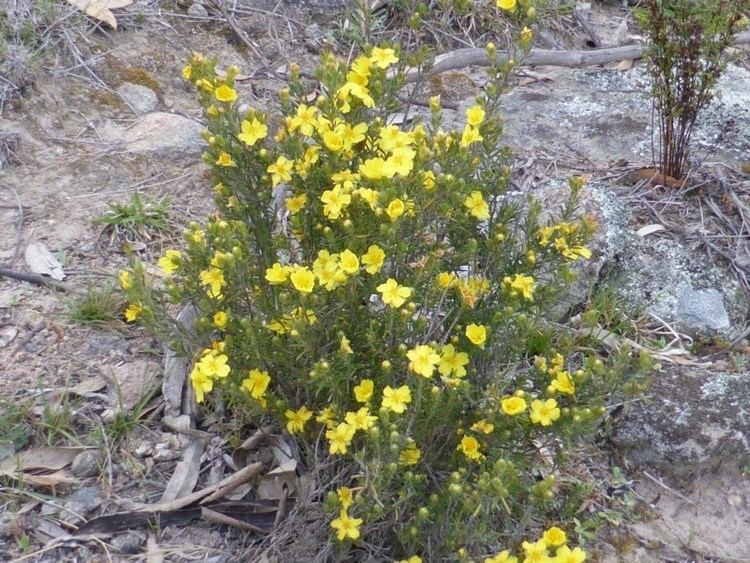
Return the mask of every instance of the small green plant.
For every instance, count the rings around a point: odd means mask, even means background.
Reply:
[[[129,202],[113,202],[109,204],[109,209],[103,214],[94,219],[94,224],[105,225],[112,229],[113,234],[123,234],[132,238],[150,238],[154,232],[163,231],[168,228],[168,215],[171,202],[169,198],[159,198],[145,197],[136,192],[131,197]]]
[[[324,503],[333,541],[329,555],[340,560],[390,559],[512,562],[521,551],[528,561],[582,562],[586,557],[566,516],[585,490],[569,472],[570,451],[598,425],[607,398],[620,394],[625,375],[636,381],[648,358],[625,347],[610,353],[594,340],[566,328],[550,313],[575,279],[576,263],[592,257],[586,245],[596,225],[576,210],[584,179],[569,178],[569,197],[543,221],[540,203],[511,193],[511,151],[502,145],[501,95],[515,64],[500,61],[493,45],[489,45],[489,82],[474,106],[467,109],[462,130],[444,131],[440,98],[430,99],[430,114],[407,129],[392,123],[407,70],[425,63],[422,55],[402,55],[395,46],[370,47],[348,64],[327,53],[317,71],[322,93],[312,103],[295,67],[280,99],[281,125],[272,132],[269,117],[257,109],[241,111],[234,82],[238,67],[218,73],[215,62],[196,53],[182,73],[195,87],[207,121],[205,162],[212,167],[218,212],[203,224],[190,224],[181,249],[169,249],[158,262],[165,276],[156,283],[138,259],[118,279],[129,299],[128,318],[144,325],[192,361],[191,383],[197,402],[264,423],[274,421],[297,440],[308,464],[319,468],[328,493]],[[531,2],[503,0],[497,4],[518,24],[519,57],[531,45],[531,31],[525,24]],[[197,341],[176,329],[170,314],[177,303],[195,306]]]
[[[88,287],[85,293],[66,302],[67,318],[75,323],[96,328],[111,328],[120,323],[124,306],[124,301],[120,293],[116,291],[112,285],[106,285],[100,288],[92,286]]]
[[[726,65],[726,51],[734,42],[733,33],[744,12],[750,8],[749,0],[644,0],[644,7],[637,11],[638,20],[647,34],[649,45],[646,53],[649,71],[653,80],[652,93],[655,127],[658,131],[658,146],[652,149],[662,174],[678,179],[683,177],[689,154],[690,140],[701,112],[713,98],[716,84]]]
[[[104,426],[104,430],[110,443],[118,444],[130,435],[142,423],[140,419],[144,409],[149,402],[154,396],[159,387],[154,388],[143,394],[129,412],[123,409],[121,402],[119,405],[113,419]],[[118,403],[119,401],[119,389],[118,391]]]
[[[13,401],[0,398],[0,448],[4,447],[13,450],[19,450],[26,446],[32,438],[33,430],[28,421],[28,408],[26,405]]]

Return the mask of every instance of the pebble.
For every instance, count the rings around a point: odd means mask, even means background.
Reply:
[[[201,4],[196,2],[191,5],[188,9],[187,14],[194,17],[202,17],[200,18],[208,17],[208,12],[205,7]]]

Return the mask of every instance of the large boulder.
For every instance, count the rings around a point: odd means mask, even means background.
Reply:
[[[152,112],[142,117],[124,135],[125,148],[129,151],[167,157],[194,157],[200,155],[205,146],[201,136],[202,126],[199,122],[181,115],[162,112]]]
[[[750,458],[750,372],[735,373],[713,372],[703,368],[680,366],[672,366],[654,376],[653,384],[644,398],[626,403],[621,412],[613,417],[610,439],[617,453],[639,468],[652,468],[672,477],[683,477],[723,466],[736,469],[745,465]]]

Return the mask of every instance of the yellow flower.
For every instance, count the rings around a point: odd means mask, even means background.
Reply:
[[[586,560],[587,556],[584,550],[579,547],[575,547],[572,551],[568,546],[562,546],[557,549],[554,563],[582,563]]]
[[[529,301],[533,301],[534,279],[533,277],[520,274],[515,274],[513,278],[506,276],[503,281],[503,282],[513,295],[518,295]]]
[[[365,271],[369,274],[373,275],[378,273],[381,269],[384,263],[385,255],[384,251],[378,245],[371,245],[368,249],[367,253],[362,256],[361,259],[362,264],[366,266]]]
[[[274,285],[281,284],[285,282],[288,278],[289,274],[289,268],[281,265],[280,263],[274,263],[271,268],[266,269],[265,275],[265,279],[270,283]]]
[[[483,325],[479,325],[472,323],[466,327],[465,332],[466,337],[474,344],[482,349],[484,349],[487,336],[487,328]]]
[[[456,352],[454,347],[452,344],[448,344],[443,347],[438,369],[443,376],[448,377],[452,375],[458,378],[463,378],[466,374],[466,370],[464,366],[469,363],[469,356],[464,352]]]
[[[437,277],[437,283],[439,288],[443,289],[447,289],[451,287],[454,283],[456,279],[455,274],[448,272],[440,272]]]
[[[383,397],[381,407],[400,414],[404,412],[407,404],[411,402],[411,395],[409,387],[403,384],[401,387],[395,389],[388,386],[385,387],[383,391]]]
[[[254,369],[249,371],[248,377],[243,380],[241,385],[254,399],[259,400],[263,398],[271,380],[271,379],[267,371],[261,371],[257,369]]]
[[[343,510],[347,510],[351,505],[353,501],[353,492],[351,488],[347,487],[342,487],[337,490],[337,496]]]
[[[210,80],[203,78],[200,79],[196,81],[196,86],[201,89],[207,92],[211,92],[214,88],[213,84]]]
[[[346,422],[342,422],[332,429],[326,431],[326,437],[330,443],[329,454],[345,454],[349,445],[355,434],[355,428]]]
[[[213,386],[213,379],[201,371],[196,364],[191,373],[191,382],[196,395],[196,400],[198,403],[202,403],[204,399],[204,395],[212,390]]]
[[[405,465],[415,465],[419,460],[421,456],[421,452],[414,444],[410,444],[402,451],[399,457],[399,462]]]
[[[208,377],[217,378],[224,378],[228,376],[231,370],[228,364],[228,359],[227,355],[211,351],[203,356],[196,365],[196,368]]]
[[[369,206],[372,210],[376,209],[379,196],[379,193],[375,190],[367,188],[358,188],[354,193],[363,199]]]
[[[370,108],[374,107],[375,103],[373,99],[369,94],[368,88],[361,84],[353,82],[348,82],[337,91],[337,98],[340,100],[347,101],[351,95],[352,96],[360,100],[364,106]],[[345,113],[349,110],[341,110]]]
[[[345,416],[345,422],[350,425],[356,430],[367,430],[373,427],[378,417],[371,415],[369,409],[366,407],[362,407],[355,412],[347,412]]]
[[[125,317],[127,322],[134,322],[142,312],[145,308],[139,303],[134,303],[130,303],[124,312]]]
[[[527,402],[521,397],[513,396],[503,399],[501,402],[501,408],[504,413],[511,416],[514,416],[521,413],[525,411],[527,407]]]
[[[315,421],[324,424],[329,430],[335,426],[335,422],[334,418],[335,414],[331,407],[326,407],[317,414]]]
[[[293,161],[288,160],[285,156],[279,156],[276,161],[276,162],[268,166],[267,170],[272,176],[272,186],[275,186],[282,182],[289,181],[291,180],[291,174],[293,167]]]
[[[301,104],[297,107],[296,114],[291,121],[290,132],[294,132],[298,128],[302,134],[309,137],[313,135],[315,125],[317,124],[317,115],[318,109],[314,106],[308,106],[304,104]]]
[[[464,436],[456,449],[461,451],[469,460],[479,461],[484,457],[480,450],[480,443],[472,436]]]
[[[471,215],[478,219],[483,220],[489,219],[490,215],[489,208],[480,191],[473,191],[464,201],[463,205],[468,209]]]
[[[371,63],[380,68],[385,69],[398,62],[398,58],[395,54],[394,48],[384,48],[374,47],[369,58]]]
[[[397,563],[422,563],[422,560],[423,561],[421,557],[417,555],[412,555],[412,556],[406,559],[401,560]]]
[[[340,258],[338,254],[331,254],[326,250],[319,250],[317,259],[313,263],[313,272],[321,285],[324,285],[327,290],[331,291],[340,285],[346,282],[347,278],[345,273],[340,264]]]
[[[484,559],[484,563],[518,563],[517,557],[510,555],[510,550],[503,550],[503,551],[492,557]]]
[[[290,275],[290,279],[294,288],[303,293],[309,293],[313,291],[315,279],[314,274],[306,267],[299,267]]]
[[[364,379],[356,386],[355,386],[353,390],[356,401],[360,403],[367,403],[371,398],[373,394],[374,390],[374,382],[370,379]]]
[[[133,284],[133,277],[131,273],[127,271],[120,271],[118,278],[121,288],[126,291],[132,288]]]
[[[544,426],[549,426],[555,421],[559,419],[561,412],[555,399],[548,399],[545,401],[537,399],[532,401],[531,405],[530,420],[534,423]]]
[[[182,70],[182,77],[186,80],[190,80],[190,79],[192,75],[192,69],[190,65],[186,65]]]
[[[424,377],[428,378],[432,377],[435,368],[441,360],[441,356],[429,345],[419,345],[407,352],[407,358],[410,360],[409,367],[413,372]]]
[[[583,246],[574,246],[566,249],[562,252],[564,257],[570,260],[576,260],[580,258],[586,259],[590,259],[592,254],[590,250]]]
[[[402,147],[394,150],[390,157],[386,159],[384,167],[384,175],[389,178],[395,175],[406,176],[412,171],[414,165],[415,151],[407,147]]]
[[[525,554],[524,563],[556,563],[555,560],[548,556],[547,550],[547,546],[543,539],[533,543],[525,541],[522,544]]]
[[[162,270],[167,276],[171,275],[178,269],[181,257],[181,252],[173,249],[168,249],[163,257],[158,260],[158,264]]]
[[[385,282],[376,287],[377,291],[381,294],[382,301],[387,305],[396,308],[400,307],[411,295],[413,290],[409,287],[401,286],[392,278],[390,278]]]
[[[385,177],[385,159],[378,157],[376,158],[371,158],[364,161],[359,167],[359,173],[366,178],[374,180],[378,180]]]
[[[519,37],[521,43],[524,47],[528,46],[531,42],[533,38],[533,33],[531,29],[525,26],[522,30]]]
[[[223,311],[217,311],[213,316],[213,325],[221,329],[225,328],[229,320],[229,317],[227,313]]]
[[[301,406],[297,411],[289,410],[285,411],[285,416],[287,420],[286,429],[292,434],[299,432],[303,432],[306,423],[314,414],[304,406]]]
[[[515,11],[517,3],[517,0],[496,0],[496,6],[504,10],[511,12]]]
[[[371,62],[369,58],[361,55],[352,63],[350,72],[347,75],[347,80],[358,84],[367,85],[368,80],[370,73]]]
[[[473,424],[471,428],[473,431],[480,432],[484,434],[488,434],[492,433],[494,429],[494,425],[486,420],[482,419]]]
[[[236,164],[232,157],[229,153],[225,152],[221,152],[215,163],[220,166],[227,167],[235,167]]]
[[[362,523],[362,519],[350,517],[344,509],[339,513],[339,517],[331,522],[331,527],[337,531],[337,539],[343,542],[346,538],[355,540],[359,538],[360,534],[359,527]]]
[[[293,215],[297,213],[303,209],[307,201],[307,195],[303,193],[295,197],[291,197],[287,198],[285,202],[287,210]]]
[[[430,170],[423,173],[423,186],[425,190],[430,191],[435,188],[436,184],[436,178],[434,173]]]
[[[378,145],[384,152],[390,152],[400,148],[410,146],[413,142],[413,140],[409,134],[402,131],[395,125],[389,125],[382,128],[379,133]]]
[[[330,151],[334,152],[338,152],[344,148],[344,142],[342,136],[338,130],[328,130],[323,133],[323,143]]]
[[[186,234],[186,238],[197,244],[203,244],[205,241],[205,231],[201,230],[202,229],[197,229]]]
[[[567,371],[562,371],[557,374],[555,378],[551,383],[552,388],[560,393],[570,395],[574,394],[575,390],[575,386],[572,381]]]
[[[345,123],[340,132],[342,140],[345,149],[351,149],[355,144],[359,143],[365,139],[365,134],[368,128],[367,124],[361,123],[354,126]]]
[[[464,129],[462,133],[461,141],[460,143],[462,147],[467,147],[474,143],[479,142],[483,140],[483,136],[479,132],[478,128],[473,127],[467,124]]]
[[[264,139],[268,133],[267,125],[255,118],[251,120],[243,120],[241,124],[241,133],[236,136],[240,141],[249,146],[255,145],[259,140]]]
[[[217,100],[221,102],[229,103],[233,102],[237,99],[237,95],[236,91],[232,88],[226,85],[222,85],[215,89],[214,94]]]
[[[566,543],[567,539],[566,533],[558,527],[554,526],[545,531],[542,538],[544,540],[548,547],[556,547],[561,546]]]
[[[353,351],[351,347],[351,343],[349,339],[343,334],[340,341],[339,351],[342,355],[346,355],[353,354]]]
[[[391,221],[396,221],[405,211],[406,206],[403,200],[397,198],[391,201],[388,206],[386,210],[387,215],[390,217]]]
[[[359,260],[357,256],[349,250],[347,249],[340,253],[339,257],[341,268],[348,274],[352,274],[356,273],[359,269]]]
[[[204,270],[199,273],[201,284],[210,288],[210,294],[214,297],[218,298],[221,294],[221,288],[226,285],[226,282],[222,271],[217,268],[214,267]]]
[[[485,117],[485,112],[483,108],[478,105],[474,105],[466,110],[467,124],[473,127],[478,127],[484,121]]]
[[[335,186],[333,189],[324,191],[321,195],[321,202],[324,203],[323,212],[326,217],[334,220],[339,218],[342,211],[344,209],[351,203],[351,195],[345,193],[340,186]]]

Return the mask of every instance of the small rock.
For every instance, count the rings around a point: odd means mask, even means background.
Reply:
[[[730,328],[730,321],[724,305],[723,295],[715,289],[710,289],[701,291],[684,291],[679,295],[676,310],[676,319],[699,332],[722,331]]]
[[[199,3],[194,3],[187,9],[187,14],[194,17],[208,17],[208,12],[204,6]]]
[[[103,366],[102,376],[108,383],[108,393],[112,404],[116,409],[120,409],[126,413],[131,411],[134,407],[152,388],[160,371],[159,365],[155,362],[144,360],[137,360],[114,366]]]
[[[311,52],[315,53],[319,52],[324,39],[325,35],[317,23],[313,23],[305,28],[303,37],[305,45]]]
[[[153,449],[150,444],[144,443],[137,447],[134,453],[138,458],[143,458],[151,456],[153,453]]]
[[[750,444],[747,439],[750,434],[750,372],[730,374],[689,367],[671,367],[655,375],[647,400],[627,402],[621,413],[613,418],[611,440],[617,452],[637,466],[657,469],[670,476],[688,475],[704,469],[712,470],[719,465],[743,465],[750,457]]]
[[[146,540],[146,535],[144,532],[136,531],[129,531],[113,538],[110,542],[117,552],[128,554],[136,554],[141,551],[141,547]]]
[[[154,111],[158,104],[158,98],[156,94],[152,89],[142,85],[134,84],[129,82],[125,82],[117,88],[117,92],[125,103],[138,115],[143,115]]]
[[[100,450],[92,449],[81,452],[73,461],[71,466],[71,470],[74,476],[78,478],[87,478],[98,474],[103,456]]]
[[[95,509],[99,507],[101,503],[100,489],[96,486],[88,486],[75,491],[66,501],[60,516],[64,520],[76,524],[85,521],[87,515]]]
[[[174,445],[169,443],[161,443],[156,445],[152,457],[155,462],[171,461],[180,458],[181,454],[178,448],[174,448]]]
[[[124,134],[125,149],[130,151],[142,153],[153,153],[163,157],[174,156],[194,157],[200,155],[204,147],[204,143],[201,137],[202,126],[199,122],[180,115],[162,112],[154,112],[144,116]]]

